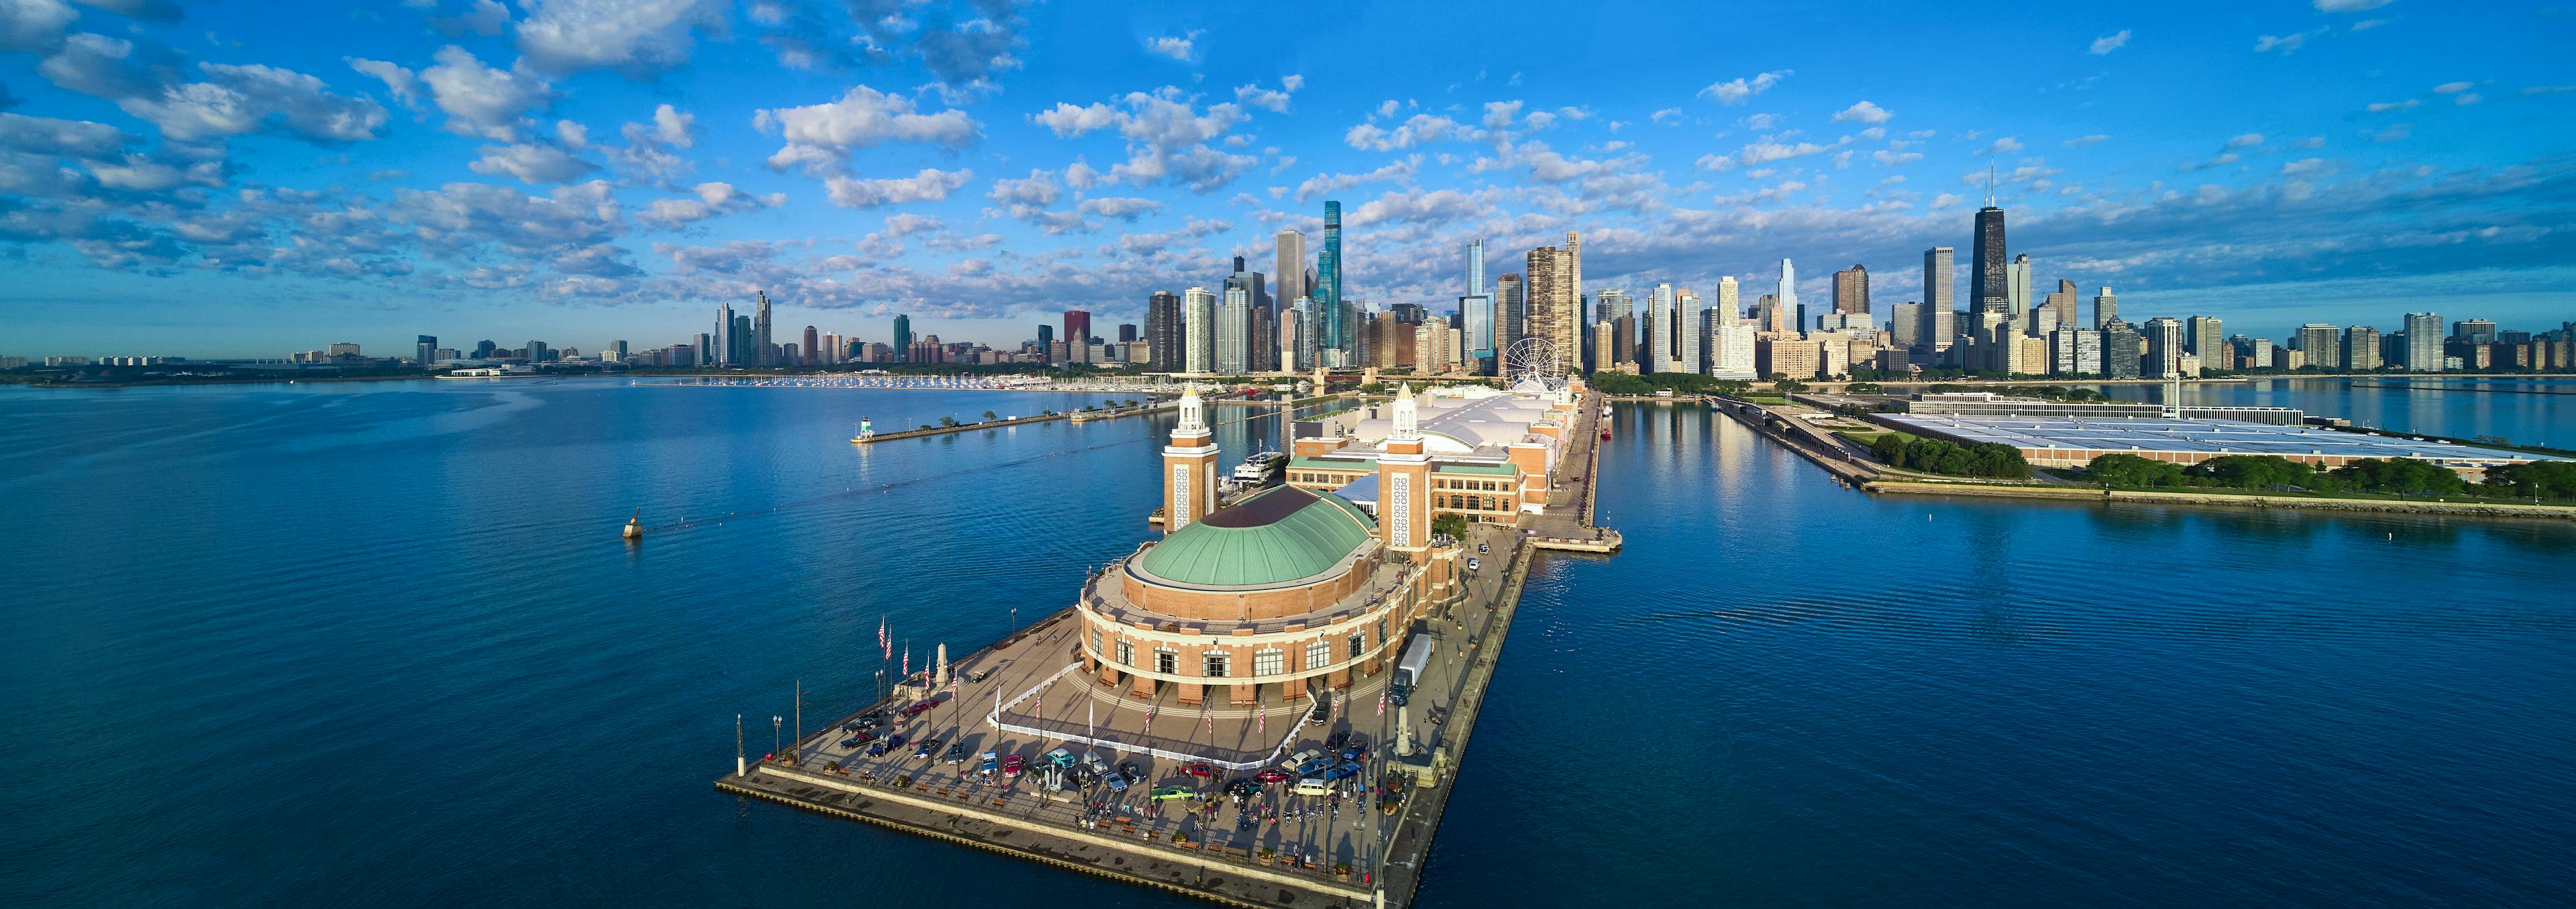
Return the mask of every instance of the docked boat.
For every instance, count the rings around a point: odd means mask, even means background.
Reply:
[[[1247,486],[1260,487],[1275,485],[1284,480],[1285,468],[1289,459],[1286,453],[1266,450],[1249,455],[1233,470],[1232,479]]]

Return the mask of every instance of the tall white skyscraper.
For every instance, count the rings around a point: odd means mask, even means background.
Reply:
[[[1677,292],[1676,305],[1684,339],[1683,348],[1679,356],[1680,372],[1705,373],[1706,365],[1703,353],[1705,325],[1705,318],[1702,300],[1693,290],[1684,287]]]
[[[1709,375],[1720,379],[1759,380],[1756,356],[1756,326],[1738,321],[1727,321],[1720,324],[1712,331],[1713,347],[1711,351]]]
[[[1738,282],[1731,276],[1722,276],[1717,282],[1715,304],[1720,313],[1720,325],[1737,324],[1743,322],[1743,312],[1740,301]]]
[[[2436,313],[2408,313],[2403,317],[2407,335],[2406,352],[2406,370],[2414,372],[2444,372],[2443,333],[2443,319]]]
[[[1191,287],[1184,292],[1184,372],[1203,374],[1213,371],[1215,350],[1216,296],[1202,287]]]
[[[1466,275],[1467,287],[1465,295],[1471,296],[1488,294],[1485,281],[1484,243],[1479,239],[1470,244],[1466,249]]]
[[[2030,310],[2032,275],[2032,265],[2027,254],[2022,254],[2005,266],[2006,282],[2007,314],[2018,324]]]
[[[1250,310],[1252,303],[1249,288],[1241,286],[1229,286],[1215,312],[1214,345],[1214,366],[1217,373],[1225,375],[1239,375],[1250,371]]]
[[[1776,305],[1780,311],[1795,314],[1799,312],[1795,288],[1796,279],[1793,263],[1788,258],[1781,259],[1780,274],[1775,292]],[[1813,327],[1805,324],[1802,318],[1793,327],[1795,332],[1803,333]]]
[[[1920,328],[1925,343],[1924,349],[1935,352],[1949,350],[1959,332],[1954,307],[1954,248],[1944,246],[1928,249],[1924,255],[1924,290]]]

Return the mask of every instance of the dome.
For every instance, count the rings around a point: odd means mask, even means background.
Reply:
[[[1259,586],[1280,584],[1323,574],[1364,546],[1374,537],[1374,522],[1353,504],[1290,486],[1277,486],[1233,506],[1213,512],[1152,546],[1142,558],[1141,569],[1160,580],[1198,586]]]

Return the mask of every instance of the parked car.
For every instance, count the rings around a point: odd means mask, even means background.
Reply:
[[[1105,786],[1113,793],[1123,793],[1130,785],[1123,775],[1116,773],[1105,774],[1101,779]]]
[[[965,763],[967,753],[962,742],[950,745],[943,758],[943,762],[952,765]]]
[[[901,717],[908,720],[916,717],[936,707],[940,702],[936,699],[929,699],[913,705],[904,709],[901,713]]]
[[[1356,761],[1368,753],[1368,747],[1366,741],[1356,737],[1342,747],[1340,755],[1344,761]]]
[[[1212,765],[1205,763],[1192,763],[1181,768],[1183,773],[1191,776],[1211,779],[1217,776],[1217,771]]]
[[[1119,774],[1124,776],[1130,784],[1144,783],[1146,777],[1145,773],[1134,762],[1125,762],[1119,765]]]
[[[1335,731],[1325,740],[1325,750],[1338,750],[1349,738],[1349,733],[1345,731]]]
[[[936,739],[924,739],[917,743],[913,756],[917,760],[925,760],[931,758],[937,751],[939,743]]]
[[[1346,761],[1331,768],[1324,772],[1324,779],[1331,781],[1339,780],[1356,776],[1362,768],[1358,763]]]
[[[1479,543],[1477,548],[1478,554],[1484,554],[1489,553],[1489,545],[1484,543]]]
[[[1046,753],[1043,757],[1047,763],[1060,768],[1073,768],[1076,764],[1076,759],[1068,749],[1058,748]]]
[[[1467,559],[1467,567],[1469,571],[1475,571],[1481,568],[1480,562],[1477,558],[1471,557]]]
[[[1017,778],[1025,771],[1025,759],[1020,754],[1013,754],[1006,757],[1002,763],[1002,774],[1008,778]]]
[[[1320,778],[1310,777],[1299,780],[1289,788],[1292,794],[1312,796],[1325,796],[1333,794],[1335,788],[1328,782]]]
[[[890,743],[887,741],[878,741],[868,746],[865,753],[870,757],[880,757],[884,755],[888,752]]]
[[[1313,776],[1322,773],[1331,767],[1331,761],[1319,758],[1299,765],[1294,772],[1299,777]]]
[[[1178,799],[1194,799],[1199,797],[1199,793],[1194,789],[1187,786],[1174,785],[1158,788],[1152,792],[1151,799],[1156,802],[1160,802]]]
[[[989,750],[982,753],[979,768],[980,772],[989,776],[999,770],[1000,758],[998,751]]]
[[[898,732],[889,734],[885,739],[883,743],[890,748],[898,748],[905,744],[907,740],[906,736]]]
[[[851,736],[839,742],[838,747],[843,750],[849,750],[857,748],[862,743],[862,739],[856,736]]]
[[[1260,783],[1265,784],[1284,782],[1292,778],[1291,774],[1283,770],[1274,768],[1263,770],[1254,775],[1253,779]]]
[[[1322,752],[1314,749],[1308,749],[1294,753],[1283,759],[1280,766],[1287,768],[1294,768],[1321,756]]]
[[[1095,752],[1086,752],[1083,757],[1083,765],[1097,776],[1109,776],[1109,767],[1105,760]]]
[[[1247,797],[1256,793],[1260,790],[1261,784],[1249,778],[1238,778],[1228,783],[1224,790],[1229,794],[1240,797]]]

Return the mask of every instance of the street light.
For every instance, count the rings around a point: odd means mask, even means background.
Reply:
[[[783,741],[780,731],[784,721],[784,717],[773,715],[773,745],[772,760],[777,761],[781,759],[783,748]]]

